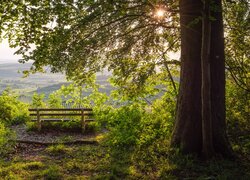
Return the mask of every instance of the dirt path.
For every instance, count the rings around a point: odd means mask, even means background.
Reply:
[[[93,140],[95,139],[98,134],[94,133],[90,134],[83,134],[79,131],[80,132],[61,131],[55,129],[53,130],[45,130],[41,132],[33,131],[27,131],[27,129],[26,125],[22,125],[24,124],[20,125],[12,126],[12,129],[16,132],[16,136],[17,140],[22,141],[31,141],[43,143],[60,143],[74,141]]]

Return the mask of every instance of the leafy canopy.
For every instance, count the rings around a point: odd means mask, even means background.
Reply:
[[[50,66],[53,72],[65,72],[68,78],[77,81],[88,82],[93,79],[94,73],[106,68],[114,73],[113,82],[120,87],[130,87],[134,90],[140,90],[150,76],[165,71],[169,72],[165,78],[172,81],[170,72],[173,67],[171,64],[179,64],[179,61],[171,61],[166,52],[172,51],[176,52],[180,46],[180,35],[178,9],[178,1],[170,0],[166,1],[160,0],[79,0],[18,0],[4,1],[0,4],[0,33],[2,38],[8,38],[10,43],[11,47],[20,47],[16,54],[21,54],[23,58],[19,61],[24,63],[29,60],[35,60],[30,72],[42,71],[44,66]],[[228,67],[235,81],[242,87],[249,90],[249,48],[250,42],[249,29],[249,4],[247,0],[237,1],[232,0],[228,1],[223,1],[225,26],[227,63]],[[212,10],[217,10],[215,6]]]
[[[16,54],[21,54],[23,58],[19,62],[25,62],[29,60],[34,60],[32,71],[41,71],[43,66],[51,66],[52,72],[65,72],[70,79],[85,81],[104,68],[111,69],[119,84],[126,82],[137,83],[143,83],[151,74],[155,74],[167,59],[162,57],[162,55],[166,56],[166,51],[177,51],[179,40],[178,16],[173,10],[177,8],[177,2],[172,0],[168,1],[158,0],[147,1],[129,0],[85,0],[81,1],[67,0],[15,0],[2,3],[0,9],[1,19],[0,24],[2,36],[8,38],[12,47],[20,47]],[[161,9],[164,16],[157,16],[157,9]]]

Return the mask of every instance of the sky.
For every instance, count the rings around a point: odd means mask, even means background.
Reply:
[[[17,49],[10,48],[7,40],[3,40],[0,44],[0,63],[4,63],[8,62],[13,63],[18,62],[18,59],[22,58],[20,57],[22,56],[14,55],[14,53]]]
[[[17,60],[21,58],[21,56],[19,55],[14,55],[14,54],[17,49],[17,48],[14,49],[9,47],[8,41],[7,40],[3,40],[0,44],[0,63],[14,63],[19,61]],[[179,55],[181,54],[177,53],[170,53],[170,57],[172,57],[174,59],[179,59]]]

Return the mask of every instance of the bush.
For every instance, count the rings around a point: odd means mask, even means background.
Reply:
[[[249,116],[250,110],[249,104],[250,106],[250,94],[236,85],[232,82],[228,80],[227,83],[226,90],[226,112],[227,114],[228,132],[234,150],[249,155],[250,149],[250,120]]]
[[[107,126],[110,131],[108,141],[111,145],[118,146],[130,146],[143,147],[147,147],[152,144],[154,144],[157,140],[161,139],[162,142],[169,139],[171,135],[171,131],[173,127],[175,108],[175,100],[172,95],[167,94],[162,97],[162,100],[155,100],[152,105],[148,106],[143,103],[134,103],[123,106],[119,108],[110,108],[107,114],[106,110],[102,116],[97,115],[103,119],[98,119],[98,121],[104,121],[105,118],[107,122]]]
[[[0,157],[3,156],[4,156],[10,152],[13,147],[15,143],[15,135],[7,128],[6,128],[4,124],[0,122]]]
[[[107,126],[110,131],[108,141],[110,145],[117,146],[128,146],[135,145],[138,138],[139,138],[139,134],[141,126],[141,120],[145,112],[139,104],[133,104],[114,109],[113,108],[113,112],[109,113],[107,119],[108,117],[108,124]]]
[[[28,105],[17,100],[17,97],[12,95],[11,94],[7,89],[6,91],[4,91],[0,97],[0,122],[1,120],[4,124],[11,125],[17,124],[20,123],[24,123],[28,118],[29,120]]]

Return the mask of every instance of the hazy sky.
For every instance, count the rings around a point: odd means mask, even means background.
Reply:
[[[13,63],[14,62],[18,62],[18,58],[19,59],[21,58],[20,54],[18,57],[18,55],[14,55],[14,53],[17,49],[10,48],[7,40],[3,40],[1,44],[0,42],[0,63],[1,63],[5,62],[3,63],[9,62]],[[175,59],[179,59],[179,55],[181,54],[177,53],[170,53],[170,57],[174,58]]]
[[[14,55],[14,52],[18,49],[14,49],[10,48],[8,43],[7,40],[3,40],[1,44],[0,42],[0,62],[17,62],[19,58],[21,58],[20,56]]]

